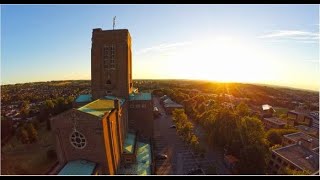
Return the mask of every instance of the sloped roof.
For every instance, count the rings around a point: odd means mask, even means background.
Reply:
[[[77,160],[73,161],[70,161],[62,168],[58,174],[59,175],[92,175],[94,170],[96,166],[96,163],[85,160]]]

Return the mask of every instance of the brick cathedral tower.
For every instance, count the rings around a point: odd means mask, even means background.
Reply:
[[[132,91],[133,87],[132,80],[132,64],[131,41],[131,37],[127,29],[107,30],[103,30],[100,28],[96,29],[93,29],[92,36],[91,61],[91,86],[93,99],[100,98],[109,95],[120,97],[128,99],[129,95]]]

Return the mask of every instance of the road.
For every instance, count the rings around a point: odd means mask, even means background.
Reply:
[[[155,154],[162,153],[166,154],[169,157],[165,160],[156,160],[156,174],[163,175],[186,174],[186,171],[196,166],[195,160],[192,156],[192,154],[181,139],[180,139],[176,133],[176,128],[169,128],[173,124],[171,116],[165,114],[163,107],[159,103],[159,99],[154,97],[154,104],[159,110],[162,115],[158,118],[155,118],[154,123],[154,134],[155,150]]]
[[[187,174],[190,169],[200,167],[205,171],[211,166],[215,166],[218,174],[230,174],[230,173],[223,163],[223,154],[222,150],[218,149],[214,149],[208,146],[206,142],[207,142],[206,137],[203,130],[200,126],[194,125],[195,134],[199,137],[200,146],[204,147],[206,150],[205,156],[201,157],[193,152],[180,138],[177,134],[175,129],[169,127],[173,124],[171,115],[166,115],[163,108],[159,102],[159,98],[155,97],[153,98],[154,106],[158,107],[158,109],[162,115],[159,117],[154,119],[154,130],[155,156],[159,153],[164,153],[169,157],[165,160],[156,160],[156,174],[161,175]]]

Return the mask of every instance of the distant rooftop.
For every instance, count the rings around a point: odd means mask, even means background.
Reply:
[[[293,133],[284,135],[284,137],[288,138],[296,142],[298,142],[301,138],[307,141],[312,143],[312,145],[314,148],[319,147],[319,139],[313,137],[302,132],[295,132],[297,133]]]
[[[74,161],[70,161],[62,168],[58,174],[59,175],[92,175],[94,170],[97,164],[89,161],[83,160],[76,160]]]
[[[92,95],[90,94],[81,94],[83,95],[79,95],[76,99],[75,102],[79,103],[83,103],[92,101]]]
[[[129,100],[151,100],[151,93],[131,93],[129,96]]]
[[[176,108],[183,108],[183,105],[182,105],[175,103],[173,104],[165,104],[164,107],[169,108],[167,107],[171,108],[169,107]]]
[[[103,99],[100,99],[96,100],[77,109],[80,111],[90,114],[95,115],[93,116],[103,117],[104,114],[111,111],[114,107],[114,101],[112,100]]]
[[[308,170],[312,173],[319,171],[319,154],[315,153],[315,152],[303,147],[303,146],[297,144],[293,144],[293,145],[282,147],[274,150],[272,151],[278,154],[294,164],[299,167],[303,170]]]
[[[294,115],[305,114],[294,110],[291,110],[286,113],[296,114]]]
[[[127,133],[127,134],[124,144],[124,153],[131,154],[134,152],[135,143],[136,135],[132,133]]]
[[[268,118],[264,118],[264,120],[266,120],[275,124],[281,125],[285,125],[286,123],[280,119],[276,117],[272,117]]]
[[[268,110],[272,108],[273,107],[267,104],[264,105],[262,105],[262,109],[264,110]]]
[[[166,99],[162,102],[165,104],[177,104],[169,98]]]
[[[311,119],[319,121],[319,114],[317,114],[313,112],[305,116],[308,117],[310,119]]]
[[[313,134],[317,134],[317,133],[319,130],[317,128],[305,126],[306,125],[297,125],[299,126],[295,126],[295,128],[305,133]]]

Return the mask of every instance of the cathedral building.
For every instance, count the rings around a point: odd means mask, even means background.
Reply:
[[[130,33],[127,29],[105,30],[99,29],[93,29],[92,36],[91,61],[91,94],[84,94],[77,97],[74,103],[74,108],[51,118],[51,124],[52,130],[55,136],[56,150],[59,163],[54,174],[65,175],[73,174],[80,175],[104,174],[108,175],[121,174],[132,174],[140,175],[153,173],[154,164],[152,152],[153,116],[153,101],[150,93],[140,93],[133,87],[132,76],[132,62],[131,39]]]

